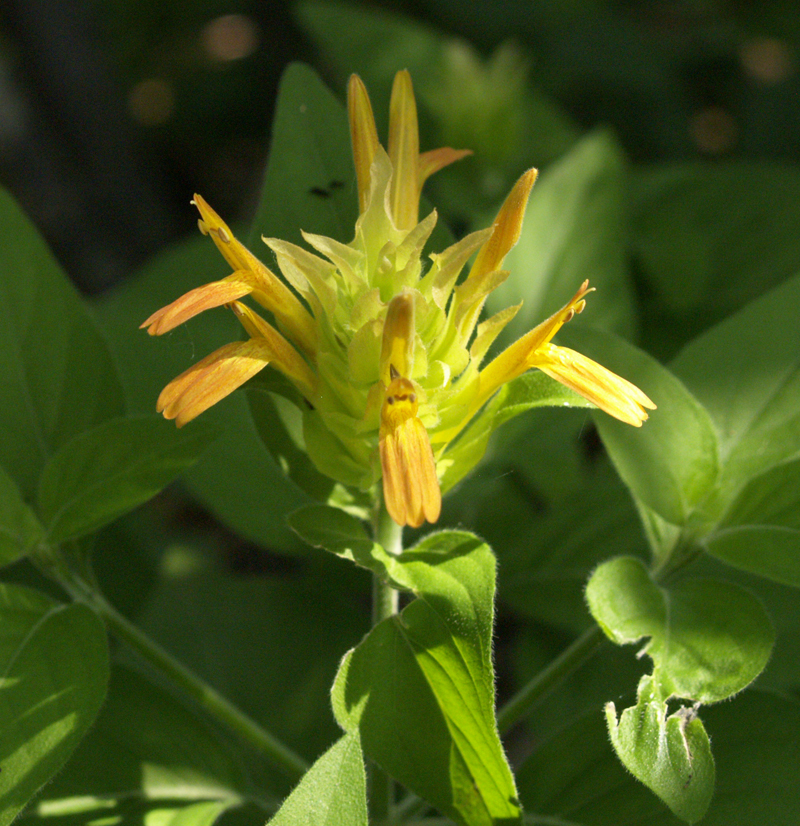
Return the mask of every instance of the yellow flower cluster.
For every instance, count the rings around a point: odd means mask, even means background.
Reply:
[[[283,277],[279,278],[234,237],[229,228],[200,196],[194,195],[202,232],[209,235],[233,271],[228,277],[193,290],[151,315],[142,326],[159,336],[208,308],[226,306],[235,313],[250,338],[223,346],[166,385],[158,400],[157,409],[181,427],[270,364],[287,377],[305,401],[302,413],[306,451],[319,470],[342,484],[368,490],[382,477],[386,508],[398,524],[416,526],[438,520],[441,504],[439,478],[448,465],[448,448],[498,388],[530,369],[539,369],[622,421],[639,427],[655,404],[637,387],[581,354],[550,342],[562,325],[584,309],[589,281],[583,283],[569,303],[481,367],[491,344],[521,306],[510,307],[479,323],[486,296],[508,276],[502,261],[518,239],[536,170],[527,170],[516,183],[491,227],[471,234],[440,253],[432,254],[430,266],[423,267],[422,250],[436,223],[436,211],[418,221],[421,188],[428,176],[469,153],[448,148],[419,153],[416,107],[410,77],[406,71],[397,74],[390,103],[389,137],[386,150],[380,145],[367,91],[356,75],[348,87],[348,110],[359,201],[354,240],[349,243],[303,232],[303,238],[315,252],[278,239],[263,238],[274,255]],[[248,296],[269,312],[268,321],[240,300]],[[476,256],[465,279],[458,277],[471,256]]]

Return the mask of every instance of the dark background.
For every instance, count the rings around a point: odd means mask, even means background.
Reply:
[[[45,0],[6,0],[0,27],[0,178],[38,225],[71,277],[89,294],[104,290],[169,242],[195,231],[190,196],[200,190],[224,216],[247,218],[256,199],[267,150],[276,89],[283,67],[292,60],[308,61],[342,97],[346,76],[333,65],[293,4],[229,0],[84,0],[66,4]],[[354,6],[408,16],[409,22],[435,28],[445,38],[463,38],[486,58],[504,44],[522,57],[526,82],[553,100],[580,128],[610,123],[632,161],[644,163],[692,158],[797,161],[800,157],[800,16],[795,0],[678,2],[664,0],[468,3],[446,0],[388,1]],[[364,72],[363,54],[354,54],[351,71]],[[384,43],[373,44],[369,57],[379,64]],[[423,131],[436,114],[421,112]],[[328,4],[335,20],[337,5]]]

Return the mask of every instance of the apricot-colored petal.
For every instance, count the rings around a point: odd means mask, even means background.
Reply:
[[[359,213],[363,213],[367,205],[370,191],[370,169],[379,144],[373,112],[366,88],[359,77],[353,73],[349,79],[347,100],[350,129],[359,200]]]
[[[429,177],[445,167],[459,160],[472,154],[472,150],[466,149],[458,150],[447,147],[441,148],[427,151],[420,154],[418,160],[418,185],[420,192],[425,182]]]
[[[230,307],[252,338],[265,341],[269,348],[269,359],[272,366],[284,373],[298,388],[308,400],[313,402],[313,395],[316,383],[315,375],[307,363],[287,339],[259,315],[242,303],[234,302]]]
[[[246,272],[239,271],[224,279],[195,288],[154,313],[140,325],[140,329],[147,327],[149,335],[161,335],[171,330],[205,310],[225,305],[250,293],[253,289],[253,285]]]
[[[251,339],[245,342],[233,342],[220,348],[194,365],[167,385],[158,398],[157,409],[168,419],[175,419],[179,428],[235,390],[269,363],[271,355],[269,345],[263,341]]]

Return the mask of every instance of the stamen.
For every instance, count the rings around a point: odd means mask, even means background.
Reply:
[[[202,219],[198,219],[198,227],[200,231],[203,235],[208,235],[209,233],[208,227]]]
[[[216,231],[217,236],[222,242],[226,244],[230,244],[231,238],[223,227],[219,227]]]

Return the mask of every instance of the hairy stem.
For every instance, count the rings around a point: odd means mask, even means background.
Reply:
[[[369,772],[370,812],[377,822],[391,822],[394,804],[395,789],[392,779],[373,762]],[[402,527],[396,524],[389,515],[382,500],[374,521],[374,539],[389,553],[396,555],[402,554]],[[372,615],[373,626],[390,617],[398,612],[398,592],[378,577],[373,575],[373,592]]]

